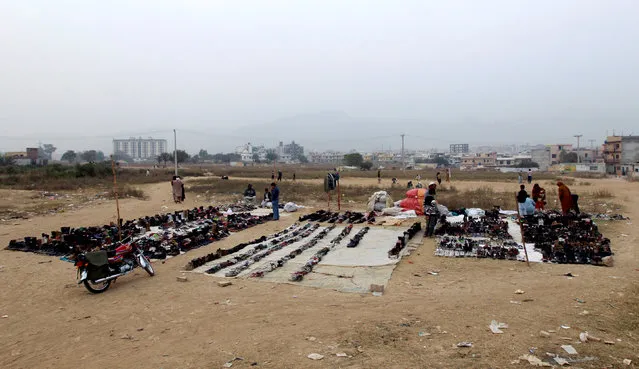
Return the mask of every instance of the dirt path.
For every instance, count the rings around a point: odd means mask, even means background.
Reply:
[[[189,259],[282,229],[295,219],[291,217],[243,231],[225,240],[155,265],[158,274],[153,279],[140,272],[118,281],[106,294],[93,296],[75,285],[74,267],[55,258],[0,250],[0,314],[9,318],[0,318],[0,368],[32,368],[75,367],[100,368],[218,368],[236,356],[245,359],[233,362],[233,368],[263,367],[274,368],[393,368],[530,367],[526,364],[510,365],[511,361],[532,349],[541,357],[547,352],[561,353],[560,345],[573,344],[581,357],[594,356],[598,360],[574,365],[581,367],[619,367],[625,357],[639,362],[638,350],[639,320],[637,312],[637,226],[623,222],[602,223],[601,229],[612,241],[617,265],[612,268],[572,265],[547,265],[488,260],[434,258],[434,242],[427,239],[419,250],[399,264],[383,297],[240,280],[225,288],[217,287],[214,277],[190,274],[187,284],[175,280]],[[87,225],[105,223],[115,219],[113,201],[53,216],[38,217],[0,226],[0,246],[6,245],[9,239],[47,232],[65,225]],[[125,219],[203,204],[187,195],[187,203],[179,206],[170,202],[168,184],[147,185],[148,201],[126,200],[121,203]],[[638,185],[614,180],[590,180],[581,192],[603,187],[616,194],[616,200],[623,201],[631,223],[639,221]],[[615,346],[601,343],[576,344],[581,331],[615,342]],[[492,335],[487,327],[492,319],[510,324],[503,335]],[[511,183],[483,183],[499,189],[517,187]],[[312,351],[326,356],[320,362],[305,358]],[[460,341],[473,341],[473,347],[464,349],[453,347]],[[539,330],[557,330],[548,338],[539,337]],[[478,186],[482,183],[458,182],[455,186]],[[579,276],[570,280],[562,275],[568,272]],[[438,277],[427,274],[428,270],[440,270]],[[525,291],[524,295],[512,294],[517,288]],[[510,300],[532,300],[513,305]],[[336,357],[341,351],[353,357]]]

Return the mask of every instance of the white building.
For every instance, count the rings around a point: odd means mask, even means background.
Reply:
[[[343,159],[345,154],[343,152],[333,151],[326,151],[324,152],[310,152],[308,158],[309,162],[313,163],[330,164],[340,164]]]
[[[167,141],[164,139],[154,139],[150,137],[146,139],[140,137],[137,138],[132,137],[128,139],[113,139],[113,153],[124,153],[137,160],[155,159],[161,154],[167,152]]]

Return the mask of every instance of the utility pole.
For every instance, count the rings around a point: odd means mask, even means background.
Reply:
[[[402,166],[402,170],[405,170],[404,152],[404,142],[405,134],[401,134],[402,141],[401,154]]]
[[[176,131],[174,128],[174,157],[175,173],[176,177],[178,174],[178,167],[177,150]]]
[[[577,139],[577,151],[578,159],[578,163],[580,163],[580,155],[579,151],[580,145],[580,139],[583,135],[582,134],[574,135]]]
[[[588,141],[590,142],[590,145],[593,150],[594,148],[594,142],[597,140],[593,139],[589,139]]]

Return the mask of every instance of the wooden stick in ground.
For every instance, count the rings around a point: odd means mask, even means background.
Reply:
[[[521,220],[521,215],[519,209],[519,202],[517,198],[517,193],[515,193],[516,204],[517,212],[517,218],[520,228],[520,230],[522,238],[522,242],[525,253],[526,262],[529,267],[530,267],[529,260],[528,256],[525,242],[523,224]]]
[[[111,156],[112,162],[113,184],[114,198],[115,196],[117,215],[118,237],[119,241],[122,241],[121,227],[120,216],[120,212],[118,196],[117,184],[115,166],[115,162],[113,156]]]
[[[341,211],[341,197],[340,184],[338,179],[337,183],[337,187],[338,205],[338,211]]]

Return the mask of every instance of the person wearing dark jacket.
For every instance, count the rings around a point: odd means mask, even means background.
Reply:
[[[271,199],[273,211],[273,220],[279,220],[279,197],[280,191],[275,182],[274,181],[271,185]]]
[[[439,216],[439,211],[435,200],[436,198],[436,189],[437,185],[435,182],[431,182],[429,185],[425,195],[424,202],[424,214],[426,217],[426,231],[425,235],[429,237],[433,236],[434,232]]]
[[[244,192],[244,196],[247,197],[254,197],[256,196],[256,192],[252,185],[253,184],[248,184],[248,186],[246,190]]]
[[[520,190],[517,194],[516,198],[518,203],[519,211],[519,215],[524,215],[526,211],[524,205],[528,196],[528,194],[525,189],[525,185],[521,184],[523,185],[520,185]]]
[[[265,188],[263,198],[263,200],[261,204],[262,207],[267,207],[267,204],[271,203],[271,194],[268,188]]]

